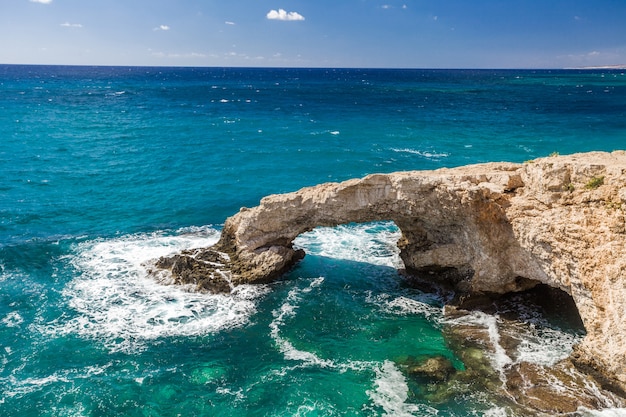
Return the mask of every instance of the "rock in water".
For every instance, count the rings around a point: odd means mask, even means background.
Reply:
[[[456,370],[451,361],[447,358],[441,355],[423,358],[410,358],[405,364],[407,374],[411,376],[411,377],[425,379],[429,381],[440,382],[446,381]]]
[[[231,281],[230,261],[227,255],[209,248],[210,249],[203,249],[187,250],[180,253],[167,257],[161,257],[153,263],[152,268],[147,269],[152,276],[168,270],[170,274],[169,279],[173,284],[186,285],[191,285],[196,291],[205,291],[213,293],[230,293],[233,288]]]

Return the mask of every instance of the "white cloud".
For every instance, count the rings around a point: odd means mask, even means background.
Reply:
[[[304,16],[296,12],[288,12],[283,9],[273,10],[267,13],[266,17],[271,20],[292,21],[301,21],[305,20]]]
[[[63,23],[59,26],[70,28],[82,28],[83,26],[82,24],[76,23],[72,23],[66,22],[64,23]]]
[[[153,29],[155,31],[166,31],[170,30],[170,27],[166,25],[161,25]]]
[[[52,3],[52,0],[30,0],[30,2],[44,4],[48,4]]]
[[[228,25],[235,25],[235,23],[231,21],[225,21],[225,24]]]

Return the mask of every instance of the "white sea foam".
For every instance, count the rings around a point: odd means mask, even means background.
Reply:
[[[314,130],[316,131],[312,131],[308,134],[315,136],[322,135],[327,135],[329,134],[334,136],[342,134],[341,133],[341,132],[337,130]],[[317,123],[313,120],[310,120],[311,123]]]
[[[383,312],[400,316],[413,315],[418,315],[426,318],[434,322],[438,323],[443,321],[443,312],[441,307],[437,306],[436,296],[425,294],[409,294],[397,296],[385,293],[376,293],[370,292],[366,298],[366,302],[377,305]]]
[[[4,264],[0,263],[0,283],[1,283],[12,277],[12,274],[11,274],[7,272],[5,267]]]
[[[437,160],[451,156],[450,154],[444,152],[424,151],[408,148],[391,148],[392,151],[399,153],[407,153],[417,155],[424,158],[428,159]]]
[[[58,371],[46,376],[34,378],[29,378],[19,379],[13,374],[6,378],[0,380],[0,384],[10,388],[2,393],[8,397],[17,397],[29,394],[40,390],[47,386],[60,383],[71,384],[78,379],[90,379],[98,375],[104,374],[113,363],[109,363],[101,366],[93,365],[77,369],[70,369]]]
[[[609,408],[601,410],[590,410],[585,408],[581,408],[577,411],[581,417],[626,417],[626,408]]]
[[[74,403],[70,405],[59,404],[51,407],[49,411],[50,411],[50,415],[57,417],[87,417],[93,414],[87,411],[84,405],[80,403]]]
[[[399,229],[391,222],[378,222],[376,223],[350,224],[333,227],[319,227],[310,232],[302,234],[294,240],[294,245],[305,249],[309,253],[330,258],[372,263],[370,264],[400,268],[404,266],[399,256],[399,250],[397,246],[397,242],[401,236]]]
[[[63,375],[59,373],[55,373],[44,377],[19,379],[12,375],[7,378],[0,378],[0,386],[7,387],[7,389],[2,389],[1,394],[7,398],[19,397],[42,390],[43,388],[52,384],[63,383],[69,383],[70,381],[67,375]]]
[[[190,292],[183,287],[162,285],[149,278],[143,265],[147,261],[185,249],[210,246],[218,240],[219,231],[209,228],[180,229],[175,235],[160,233],[131,235],[118,238],[83,242],[75,247],[75,256],[71,260],[79,275],[67,285],[63,293],[73,314],[58,320],[43,330],[55,334],[75,334],[100,341],[111,350],[133,351],[144,347],[147,341],[170,336],[191,336],[212,333],[222,329],[244,325],[256,311],[256,300],[268,291],[267,287],[259,286],[252,287],[242,286],[232,295],[215,295]]]
[[[333,405],[317,401],[306,399],[304,404],[298,406],[297,411],[296,409],[292,417],[302,417],[314,415],[337,415],[342,414]]]
[[[569,333],[560,330],[547,327],[540,327],[531,325],[525,330],[520,330],[521,341],[517,348],[517,355],[516,362],[529,362],[546,366],[550,366],[569,356],[573,350],[573,345],[581,340],[582,336]]]
[[[1,321],[0,319],[0,324],[1,324],[7,327],[19,327],[24,321],[24,320],[21,315],[17,312],[13,311],[8,314]]]
[[[270,335],[283,355],[286,360],[298,361],[307,366],[328,367],[336,367],[333,361],[320,358],[314,353],[297,349],[290,341],[281,335],[281,327],[285,325],[288,320],[294,318],[302,295],[310,292],[315,288],[320,286],[324,281],[323,276],[310,281],[308,286],[304,288],[293,288],[289,293],[281,307],[273,312],[274,319],[270,324]]]
[[[479,311],[474,311],[469,314],[449,320],[447,322],[453,325],[458,324],[469,324],[483,327],[486,329],[492,349],[490,353],[490,357],[493,368],[501,374],[503,381],[505,368],[513,363],[513,361],[507,354],[505,350],[500,343],[500,334],[498,326],[498,317]]]
[[[502,407],[495,406],[483,412],[481,412],[480,416],[483,417],[508,417],[509,415],[506,409]]]
[[[542,313],[541,309],[536,306],[524,302],[522,297],[514,301],[515,305],[512,311],[519,315],[520,323],[514,326],[508,324],[504,327],[504,331],[511,333],[520,340],[514,355],[515,362],[529,362],[544,366],[551,366],[570,355],[574,344],[582,341],[583,335],[565,331],[552,326]]]
[[[375,369],[376,377],[374,384],[374,389],[366,391],[375,406],[382,408],[385,416],[403,417],[404,416],[434,416],[438,414],[437,410],[429,406],[416,404],[407,403],[409,396],[409,388],[405,377],[393,362],[386,360],[384,363]]]
[[[235,400],[235,401],[240,402],[244,401],[246,398],[242,388],[237,389],[239,390],[234,390],[230,388],[224,387],[218,387],[215,392],[221,395],[228,396]]]

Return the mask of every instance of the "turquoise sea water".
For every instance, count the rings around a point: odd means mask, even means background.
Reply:
[[[458,394],[436,403],[424,393],[428,390],[402,372],[403,357],[442,354],[460,370],[464,366],[443,335],[441,300],[405,285],[396,268],[401,266],[395,247],[399,231],[389,222],[316,230],[297,239],[308,255],[294,270],[272,285],[241,288],[231,296],[196,294],[150,281],[141,263],[186,248],[213,244],[226,217],[272,193],[287,192],[326,181],[338,181],[377,172],[435,168],[501,160],[520,162],[549,154],[626,148],[626,75],[619,71],[562,71],[168,68],[0,66],[0,416],[116,416],[235,415],[250,416],[513,415],[508,407],[479,392]],[[552,329],[528,342],[519,356],[558,360],[581,335],[570,329]]]

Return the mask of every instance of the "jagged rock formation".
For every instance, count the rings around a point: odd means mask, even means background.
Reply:
[[[542,158],[522,164],[492,163],[448,169],[370,175],[360,179],[318,185],[291,193],[266,197],[254,208],[244,208],[226,221],[220,241],[213,249],[227,253],[231,261],[229,279],[232,284],[263,282],[270,280],[288,268],[303,255],[291,246],[295,237],[318,226],[333,226],[346,223],[393,220],[403,233],[398,244],[406,269],[415,274],[445,277],[457,290],[472,294],[520,291],[541,283],[561,289],[571,295],[578,309],[587,332],[585,339],[575,350],[573,358],[579,365],[603,375],[617,389],[626,389],[626,233],[624,213],[626,206],[626,151],[617,151],[612,153],[599,152]]]
[[[234,288],[231,279],[233,267],[227,254],[208,248],[199,248],[201,249],[186,250],[168,257],[162,257],[152,262],[148,262],[144,265],[149,273],[159,281],[166,284],[191,285],[195,291],[204,291],[212,293],[231,293]]]

